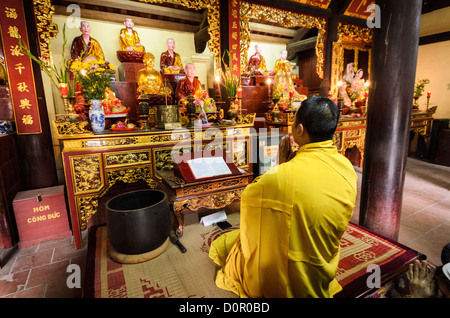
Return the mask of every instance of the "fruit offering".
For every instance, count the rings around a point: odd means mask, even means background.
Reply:
[[[119,121],[112,125],[111,124],[111,129],[119,130],[122,129],[122,130],[126,129],[130,130],[135,128],[135,124],[131,123],[128,122],[128,119],[124,120],[126,121]]]

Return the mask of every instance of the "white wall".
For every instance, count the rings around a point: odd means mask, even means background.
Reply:
[[[427,101],[426,94],[427,90],[431,92],[430,105],[437,105],[438,107],[434,118],[450,118],[450,41],[441,42],[419,46],[417,67],[416,72],[416,79],[422,79],[427,78],[430,80],[430,84],[426,85],[423,96],[419,100],[420,109],[425,109]]]

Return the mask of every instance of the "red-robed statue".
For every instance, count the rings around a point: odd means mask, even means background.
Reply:
[[[187,63],[185,69],[186,77],[180,80],[177,86],[176,92],[175,97],[176,95],[177,100],[185,99],[191,94],[196,98],[201,98],[203,91],[200,81],[195,77],[195,65],[191,63]]]

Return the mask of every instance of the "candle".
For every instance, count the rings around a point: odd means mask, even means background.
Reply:
[[[68,84],[66,83],[60,83],[58,84],[61,95],[62,96],[68,96]]]
[[[431,97],[431,92],[429,91],[428,90],[427,95],[428,98]]]
[[[235,95],[239,98],[242,97],[242,89],[240,86],[237,90],[237,95]]]

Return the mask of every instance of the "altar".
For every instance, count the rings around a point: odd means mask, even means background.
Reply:
[[[333,138],[333,142],[339,152],[340,153],[350,159],[355,166],[363,168],[364,157],[365,139],[367,124],[367,117],[362,117],[342,116],[338,123],[336,131]],[[426,151],[429,151],[433,119],[433,115],[437,108],[432,108],[427,111],[417,112],[413,112],[411,118],[411,133],[422,136],[424,140]],[[282,112],[277,122],[271,114],[266,114],[266,125],[268,129],[278,128],[280,132],[287,133],[291,133],[291,126],[295,118],[295,112]],[[358,154],[350,154],[354,149]]]
[[[221,148],[234,162],[236,166],[247,171],[239,182],[239,187],[233,186],[228,182],[220,181],[214,186],[225,192],[229,190],[235,191],[233,199],[239,199],[241,188],[251,181],[252,169],[251,158],[252,140],[251,129],[253,123],[233,126],[225,125],[207,129],[184,129],[170,130],[156,129],[149,131],[136,130],[125,132],[113,132],[106,130],[102,135],[88,134],[59,134],[58,138],[62,149],[62,155],[69,207],[75,246],[78,249],[82,247],[81,232],[93,224],[93,217],[100,209],[99,200],[110,190],[113,185],[121,183],[130,184],[143,181],[148,188],[165,188],[164,184],[171,184],[166,174],[173,170],[172,153],[179,151],[196,152]],[[200,198],[210,193],[207,187],[197,187],[194,194]],[[176,201],[174,205],[178,220],[182,220],[181,208],[185,203]],[[209,200],[204,200],[196,205],[211,206]],[[222,135],[223,139],[212,138],[212,133]],[[220,198],[211,199],[219,205]],[[231,203],[229,199],[223,202]]]

